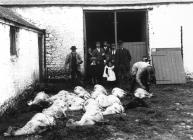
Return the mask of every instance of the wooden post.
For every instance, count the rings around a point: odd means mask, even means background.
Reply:
[[[118,48],[117,45],[118,45],[117,40],[117,13],[118,12],[114,11],[114,29],[115,33],[114,31],[115,35],[115,42],[116,48]]]
[[[86,28],[86,15],[85,17],[86,12],[84,10],[83,15],[83,37],[84,43],[83,41],[84,53],[84,72],[83,70],[84,75],[86,75],[87,67],[87,52],[88,50],[87,45],[87,41]]]
[[[183,28],[182,25],[180,29],[181,39],[181,50],[182,60],[183,58]]]

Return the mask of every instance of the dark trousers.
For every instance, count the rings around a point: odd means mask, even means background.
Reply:
[[[116,73],[117,79],[120,85],[120,82],[123,82],[121,81],[126,82],[126,80],[127,80],[130,69],[126,64],[120,64],[120,65],[116,67]]]
[[[96,74],[97,82],[99,82],[99,84],[102,84],[103,82],[103,75],[104,67],[103,63],[101,63],[99,64],[96,65],[97,76]]]
[[[139,77],[141,81],[141,83],[145,86],[145,90],[149,92],[149,83],[148,85],[149,79],[149,75],[148,71],[143,71],[140,75],[140,77]],[[137,88],[142,88],[136,80],[136,76],[132,76],[131,85],[130,89],[130,93],[132,93],[132,95]]]
[[[79,70],[75,69],[71,71],[71,80],[73,85],[78,83],[79,81],[80,83],[81,74]]]

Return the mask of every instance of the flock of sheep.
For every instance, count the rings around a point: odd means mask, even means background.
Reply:
[[[120,99],[125,97],[127,93],[123,90],[119,88],[112,89],[111,94],[108,94],[105,88],[101,85],[95,85],[94,90],[90,93],[82,87],[78,86],[74,88],[74,92],[69,92],[65,90],[59,91],[56,95],[50,96],[44,92],[39,92],[36,96],[33,101],[28,102],[29,107],[30,106],[38,104],[42,102],[47,102],[49,105],[49,107],[44,109],[41,113],[38,113],[33,116],[30,121],[27,122],[22,128],[14,129],[13,127],[9,127],[7,131],[4,134],[4,136],[13,136],[26,135],[38,133],[42,133],[48,129],[54,127],[56,124],[56,119],[66,117],[66,111],[71,110],[79,110],[83,109],[84,113],[80,120],[76,121],[70,118],[67,123],[72,126],[76,126],[93,125],[97,122],[103,121],[103,115],[115,114],[124,112],[124,108],[120,100]],[[150,95],[149,93],[139,87],[134,94],[137,98],[143,98]]]

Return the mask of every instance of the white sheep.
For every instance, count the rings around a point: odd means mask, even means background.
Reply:
[[[116,87],[114,88],[113,88],[111,93],[113,94],[111,95],[114,95],[121,99],[122,97],[123,99],[126,95],[126,91],[123,90],[123,89]]]
[[[98,91],[102,92],[106,95],[108,95],[107,91],[106,90],[102,85],[96,84],[94,87],[94,91]]]
[[[33,116],[30,121],[27,122],[23,127],[16,130],[11,129],[11,127],[9,128],[7,132],[4,133],[4,136],[13,136],[26,135],[38,133],[41,133],[45,131],[51,127],[55,126],[56,124],[56,119],[61,117],[66,116],[65,112],[67,109],[66,103],[61,100],[55,100],[55,102],[48,108],[43,110],[42,113],[38,113]]]
[[[37,93],[36,97],[32,100],[27,103],[29,106],[33,105],[37,104],[36,105],[42,102],[48,102],[49,96],[50,95],[47,95],[44,91],[40,91],[42,92]]]
[[[74,89],[74,93],[80,97],[86,100],[90,98],[91,98],[91,96],[89,92],[84,89],[84,88],[80,86],[76,86]]]
[[[97,102],[93,99],[89,99],[85,102],[84,107],[85,112],[81,118],[81,120],[79,121],[75,121],[71,119],[67,122],[70,123],[71,126],[80,126],[89,125],[93,125],[97,122],[103,120],[103,116],[100,108]]]
[[[104,115],[117,114],[125,113],[124,112],[124,107],[120,104],[116,102],[114,103],[110,106],[105,109],[106,110],[101,113]]]
[[[144,89],[142,88],[137,88],[134,92],[134,96],[141,99],[148,97],[148,98],[152,97],[152,94],[151,94]]]

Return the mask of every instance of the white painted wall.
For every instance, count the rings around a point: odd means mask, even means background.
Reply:
[[[181,47],[181,37],[180,28],[182,25],[183,29],[183,41],[184,61],[184,65],[186,73],[193,73],[193,63],[190,61],[193,60],[193,25],[193,4],[186,4],[182,5],[178,4],[176,5],[169,5],[155,6],[154,5],[153,10],[149,11],[149,19],[150,27],[149,25],[150,48],[166,48]]]
[[[183,35],[184,57],[184,65],[186,72],[190,72],[193,73],[193,63],[190,61],[193,60],[193,54],[192,56],[193,48],[192,34],[193,32],[193,4],[170,4],[168,5],[160,5],[122,6],[117,6],[109,7],[102,6],[94,7],[96,6],[86,7],[71,7],[65,6],[39,7],[28,7],[12,8],[28,20],[33,22],[36,25],[41,28],[45,28],[49,32],[50,32],[58,38],[52,42],[56,49],[52,56],[59,56],[53,59],[57,62],[57,67],[61,67],[63,66],[66,54],[70,51],[69,49],[71,45],[76,45],[79,51],[83,57],[83,10],[107,10],[130,9],[137,9],[154,8],[148,12],[149,24],[149,44],[150,48],[164,48],[181,47],[180,40],[180,26],[183,26]]]
[[[35,81],[39,79],[39,69],[38,38],[38,34],[34,32],[23,29],[20,28],[19,30],[17,39],[18,57],[10,55],[10,42],[9,33],[10,27],[11,26],[0,23],[0,40],[1,44],[0,59],[0,67],[1,65],[0,74],[0,106],[6,101],[10,98],[16,96],[16,95],[21,93],[26,87],[30,85]]]

